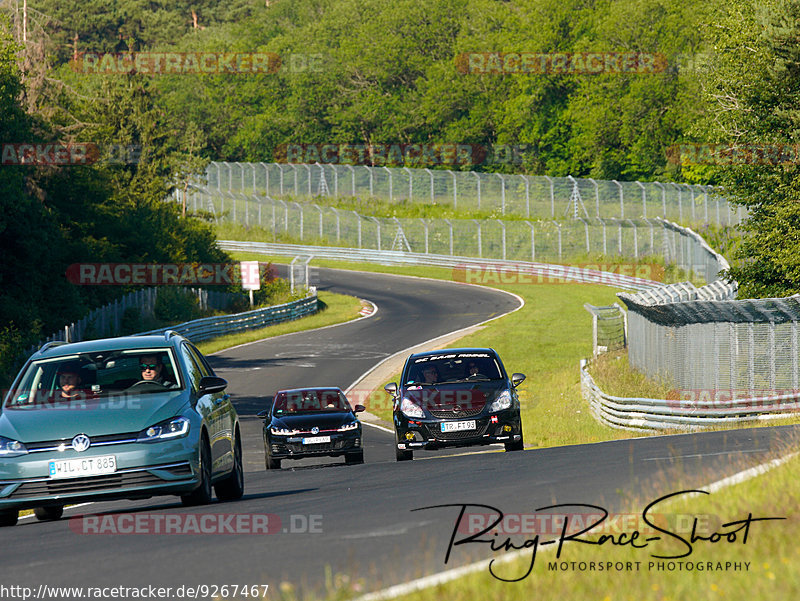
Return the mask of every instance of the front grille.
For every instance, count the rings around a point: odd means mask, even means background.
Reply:
[[[295,453],[331,452],[353,447],[353,439],[347,440],[340,440],[342,439],[326,443],[306,445],[298,443],[287,443],[286,447],[290,453]]]
[[[437,418],[448,419],[455,419],[468,418],[480,414],[483,410],[483,406],[479,408],[466,408],[458,411],[439,409],[441,410],[429,410],[432,415]]]
[[[15,490],[8,498],[19,499],[55,495],[80,494],[98,492],[117,489],[133,488],[167,483],[167,481],[144,470],[136,470],[111,474],[78,478],[30,481],[24,483]],[[153,469],[163,469],[176,476],[191,476],[192,472],[189,463],[159,468],[149,468]]]
[[[426,424],[426,428],[428,432],[428,438],[451,441],[460,440],[482,436],[485,434],[488,426],[488,419],[485,419],[476,421],[476,429],[464,431],[446,432],[442,432],[440,424]]]
[[[96,436],[89,436],[92,447],[116,444],[121,444],[135,442],[138,436],[138,432],[124,433]],[[72,438],[66,439],[25,443],[29,452],[36,452],[56,450],[63,444],[67,448],[71,448],[71,444]]]

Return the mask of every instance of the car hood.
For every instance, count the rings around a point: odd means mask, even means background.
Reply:
[[[419,406],[429,410],[451,410],[457,406],[462,410],[469,410],[478,411],[482,410],[486,403],[491,403],[503,391],[508,389],[506,382],[501,380],[470,383],[468,382],[420,386],[412,385],[406,385],[403,390],[403,397],[408,398]]]
[[[5,408],[0,416],[0,435],[25,443],[71,438],[79,433],[94,436],[141,431],[150,426],[181,414],[188,404],[184,393],[177,391],[166,393],[150,393],[121,399],[105,398],[73,404],[76,406],[52,405],[39,407]]]
[[[323,430],[335,430],[348,423],[352,423],[356,419],[351,412],[334,412],[330,413],[312,413],[296,415],[283,415],[279,417],[274,417],[271,423],[272,427],[285,428],[292,430],[309,430],[315,426]]]

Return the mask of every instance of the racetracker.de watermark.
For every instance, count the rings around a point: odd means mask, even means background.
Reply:
[[[85,52],[78,55],[70,64],[74,71],[84,74],[100,74],[121,75],[133,73],[155,75],[180,74],[273,74],[278,72],[281,66],[281,59],[278,54],[267,52],[131,52],[101,53]]]
[[[641,514],[627,513],[612,513],[607,515],[599,512],[549,513],[540,512],[528,513],[506,513],[501,516],[492,512],[480,513],[473,512],[463,514],[458,523],[458,532],[465,534],[475,534],[484,533],[501,536],[535,535],[548,536],[572,535],[583,532],[594,524],[598,524],[588,532],[595,535],[616,535],[637,530],[643,535],[657,534],[660,528],[676,533],[708,532],[720,525],[721,521],[718,516],[710,514],[691,515],[683,514],[648,513],[646,517]]]
[[[137,145],[115,144],[97,144],[89,142],[59,143],[1,143],[0,148],[0,165],[11,165],[38,166],[46,165],[55,166],[73,166],[103,164],[115,164],[119,165],[136,164],[141,160],[142,148]]]
[[[533,52],[473,52],[457,54],[455,61],[457,70],[463,74],[515,75],[524,74],[573,75],[626,74],[649,74],[667,71],[668,63],[666,56],[660,53],[616,52],[541,53]]]
[[[668,162],[679,165],[754,165],[761,166],[794,165],[800,164],[800,145],[792,144],[746,144],[742,145],[720,144],[681,144],[668,147],[666,153]]]
[[[258,286],[263,276],[273,280],[275,275],[266,264],[257,265],[249,262],[243,263],[218,264],[204,263],[156,263],[152,264],[138,263],[76,263],[69,266],[66,271],[66,277],[69,282],[78,285],[228,285]]]
[[[408,143],[386,144],[341,144],[291,143],[278,145],[273,152],[274,161],[278,163],[336,164],[382,166],[433,166],[437,165],[456,166],[497,165],[503,164],[522,165],[531,146],[527,144],[496,144],[490,145],[451,143],[434,143],[426,144]]]
[[[632,277],[654,281],[664,281],[665,273],[664,266],[658,264],[640,263],[621,263],[617,264],[585,263],[566,265],[525,265],[492,263],[480,264],[471,263],[454,266],[452,273],[452,280],[461,282],[476,284],[573,284],[577,282],[608,284],[616,284],[622,279]]]
[[[115,514],[84,515],[70,518],[69,525],[72,532],[81,535],[264,535],[287,534],[319,534],[323,532],[322,521],[324,517],[320,514],[294,514],[284,517],[277,514],[193,513],[119,513]]]

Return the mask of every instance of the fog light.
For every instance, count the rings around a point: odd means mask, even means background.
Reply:
[[[503,431],[506,432],[510,432],[512,429],[512,427],[508,425],[504,425],[503,427]]]
[[[414,434],[411,432],[406,432],[405,435],[406,440],[410,440],[408,441],[414,440]]]

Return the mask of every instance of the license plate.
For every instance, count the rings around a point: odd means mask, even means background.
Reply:
[[[332,440],[330,436],[319,436],[315,437],[307,437],[302,440],[303,444],[313,444],[328,443]]]
[[[101,456],[76,459],[53,461],[49,462],[49,469],[50,477],[54,479],[100,475],[112,473],[116,472],[116,460],[114,455],[108,456]]]
[[[451,432],[468,430],[472,430],[476,429],[476,420],[470,420],[469,421],[447,422],[443,422],[441,425],[441,432]]]

